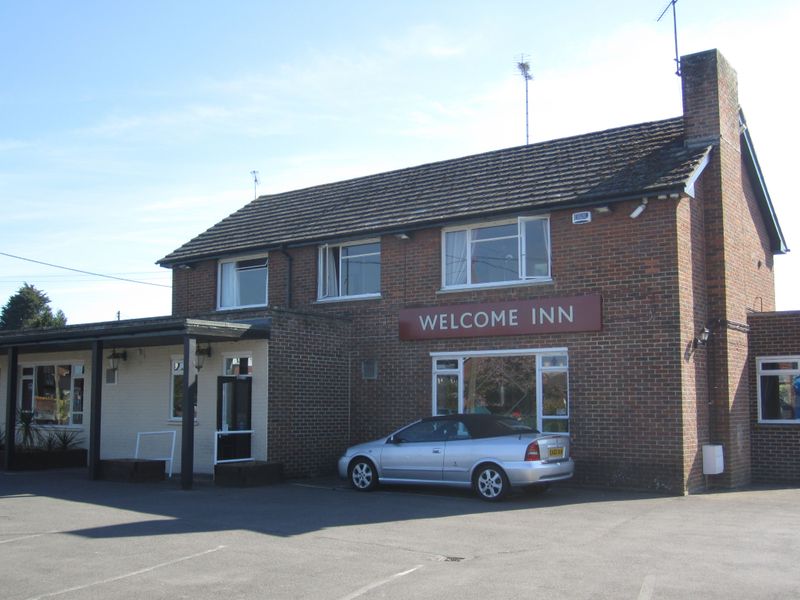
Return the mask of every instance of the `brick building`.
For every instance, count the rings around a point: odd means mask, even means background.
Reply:
[[[62,425],[90,426],[91,458],[125,456],[133,430],[173,427],[183,438],[179,469],[208,472],[216,461],[247,455],[282,463],[290,476],[330,472],[345,445],[380,436],[410,420],[434,413],[486,410],[515,415],[543,430],[570,433],[578,482],[682,493],[703,487],[702,446],[713,442],[724,448],[725,471],[711,478],[712,485],[735,486],[770,475],[757,445],[763,433],[752,420],[754,364],[748,357],[748,317],[753,310],[774,311],[773,255],[787,251],[737,99],[736,74],[716,50],[683,57],[683,116],[446,161],[259,198],[158,261],[173,271],[173,315],[164,319],[86,326],[42,333],[0,337],[9,364],[4,389],[24,410],[38,410],[25,394],[27,381],[37,399],[39,381],[69,365],[72,375],[103,371],[107,349],[126,348],[126,360],[110,374],[79,387],[103,412],[90,420],[74,409]],[[197,398],[196,418],[182,406]],[[14,403],[6,403],[7,422],[12,422]],[[156,383],[142,393],[141,380]]]

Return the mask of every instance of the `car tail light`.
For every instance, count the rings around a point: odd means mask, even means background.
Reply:
[[[534,441],[529,444],[526,450],[525,461],[537,461],[541,460],[540,454],[540,450],[539,446],[538,441]]]

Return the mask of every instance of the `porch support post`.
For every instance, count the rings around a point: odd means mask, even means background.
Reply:
[[[16,413],[18,381],[18,348],[15,346],[8,348],[7,361],[8,374],[7,378],[6,411],[6,428],[5,451],[4,462],[3,466],[5,470],[10,470],[12,465],[15,448],[15,442],[17,415]]]
[[[182,429],[181,474],[181,488],[189,491],[192,487],[194,471],[194,432],[195,410],[197,390],[196,347],[196,339],[187,335],[184,339],[183,348],[183,375]]]
[[[89,479],[96,480],[100,478],[100,456],[101,422],[102,393],[104,377],[104,345],[102,340],[94,340],[92,344],[92,365],[90,411],[89,456]]]

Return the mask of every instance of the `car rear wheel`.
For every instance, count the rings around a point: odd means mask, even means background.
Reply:
[[[349,479],[353,488],[360,491],[371,491],[378,485],[378,479],[374,464],[369,460],[360,458],[353,461],[349,467]]]
[[[489,464],[480,467],[475,474],[474,484],[475,490],[481,499],[488,501],[499,501],[506,495],[510,486],[506,475],[498,466]]]

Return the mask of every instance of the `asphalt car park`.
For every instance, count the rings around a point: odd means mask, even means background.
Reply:
[[[363,495],[336,478],[295,481],[268,487],[233,489],[198,483],[192,491],[182,491],[175,483],[133,484],[88,481],[82,470],[32,473],[0,473],[0,597],[8,600],[57,599],[292,598],[353,599],[464,598],[784,598],[800,596],[800,538],[797,534],[798,489],[753,489],[678,497],[555,486],[544,495],[514,494],[499,504],[480,502],[467,490],[385,487]]]

